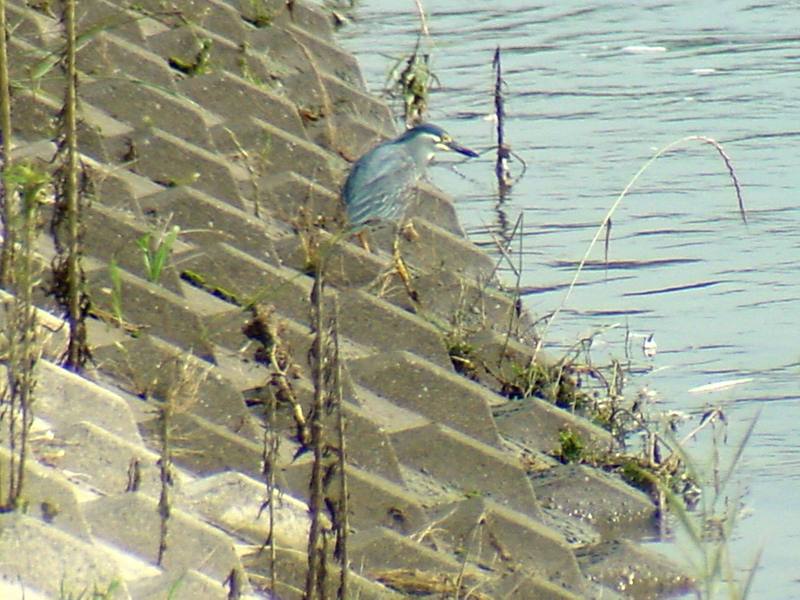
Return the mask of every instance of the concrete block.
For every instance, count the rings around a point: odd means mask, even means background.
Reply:
[[[571,548],[559,534],[539,521],[491,500],[480,498],[472,498],[455,503],[439,506],[431,517],[431,522],[437,524],[430,534],[461,558],[467,552],[471,560],[496,572],[521,572],[557,585],[561,589],[581,596],[585,591],[585,582]]]
[[[428,521],[419,498],[407,492],[403,487],[368,473],[351,465],[347,471],[347,483],[349,492],[350,522],[355,530],[377,526],[388,527],[402,534],[409,534],[422,528]],[[311,465],[310,460],[298,460],[286,467],[285,472],[286,483],[291,494],[308,502]],[[336,500],[339,496],[338,484],[334,481],[331,489],[327,492],[332,499]]]
[[[150,330],[166,341],[175,344],[180,348],[208,360],[213,361],[213,349],[209,343],[207,332],[202,329],[202,313],[198,314],[198,306],[190,306],[186,299],[181,297],[159,285],[138,278],[125,271],[120,271],[121,290],[120,295],[121,312],[124,320],[145,330]],[[88,291],[95,306],[113,315],[112,293],[113,287],[108,271],[105,269],[88,273],[87,278]]]
[[[317,183],[313,165],[305,166],[295,164],[297,171],[304,171],[303,176],[293,171],[278,173],[268,173],[258,181],[263,200],[262,206],[267,207],[271,215],[275,218],[288,223],[297,223],[302,227],[306,219],[313,223],[322,218],[327,227],[338,230],[344,222],[344,208],[337,191],[333,191]],[[326,179],[325,172],[321,171],[322,181]]]
[[[185,5],[187,10],[193,14],[200,13],[199,18],[200,26],[222,37],[234,42],[246,39],[249,28],[243,19],[241,13],[228,3],[221,0],[204,0],[199,3],[195,0],[183,0],[179,4]]]
[[[495,328],[498,335],[502,335],[501,347],[505,347],[505,337],[510,321],[512,326],[512,333],[518,329],[519,320],[513,299],[499,291],[479,273],[465,274],[459,263],[441,264],[428,270],[421,269],[412,263],[407,263],[412,273],[412,287],[417,291],[419,298],[417,303],[413,303],[404,287],[398,284],[390,288],[385,296],[387,300],[409,311],[421,311],[435,315],[448,331],[452,331],[462,336],[469,342],[468,336],[472,337],[491,328]],[[479,343],[471,343],[478,350],[484,350]]]
[[[93,29],[99,29],[116,37],[128,41],[133,45],[144,45],[146,27],[141,23],[142,19],[139,13],[126,10],[118,4],[110,1],[102,0],[85,0],[76,10],[78,32],[87,32]],[[136,68],[135,64],[127,64],[139,62],[128,58],[119,63],[127,68]],[[60,15],[61,5],[54,11]]]
[[[238,298],[245,299],[245,303],[256,302],[265,305],[274,305],[280,314],[307,326],[310,312],[309,297],[312,280],[294,271],[274,266],[259,260],[225,243],[221,243],[206,247],[192,256],[185,257],[181,263],[182,269],[191,271],[201,276],[209,287],[227,290]]]
[[[450,368],[450,362],[441,333],[436,327],[419,316],[413,315],[370,294],[360,290],[341,290],[339,294],[340,312],[340,331],[343,336],[368,348],[384,353],[407,352],[419,357],[418,362],[424,359],[432,364],[433,368],[439,367]]]
[[[339,126],[338,115],[356,115],[358,119],[369,124],[373,128],[382,132],[392,132],[394,125],[394,118],[386,103],[370,94],[357,81],[354,85],[347,82],[347,78],[341,78],[334,74],[322,73],[321,79],[330,103],[336,110],[336,121]],[[340,143],[338,135],[335,142]]]
[[[86,255],[99,259],[101,263],[109,264],[113,257],[119,268],[128,272],[143,280],[147,280],[149,275],[146,269],[142,251],[137,242],[145,236],[150,235],[155,245],[159,237],[166,234],[163,227],[148,226],[132,216],[104,206],[98,203],[84,208],[82,215],[87,233],[84,238],[83,248]],[[180,279],[170,257],[166,262],[157,282],[159,288],[181,295]],[[174,252],[180,252],[188,247],[179,237],[172,247]]]
[[[362,118],[359,114],[342,112],[336,115],[337,123],[336,141],[341,149],[340,153],[348,163],[353,163],[371,149],[383,141],[394,137],[398,134],[394,125],[381,125],[382,119],[377,124],[366,117]],[[349,167],[345,170],[349,171]]]
[[[491,404],[496,402],[494,395],[478,385],[407,352],[385,352],[378,355],[347,362],[355,383],[369,389],[394,403],[423,415],[436,423],[442,424],[496,448],[500,446],[500,440],[491,415]]]
[[[104,497],[84,504],[83,508],[95,537],[121,548],[153,563],[157,560],[160,533],[160,521],[157,502],[140,494],[130,493],[114,496]],[[167,525],[166,551],[163,558],[162,567],[170,572],[183,572],[194,568],[217,581],[223,581],[233,569],[241,570],[242,566],[230,539],[217,529],[180,510],[173,507]]]
[[[0,514],[0,555],[4,556],[0,564],[0,583],[9,593],[24,591],[20,597],[3,592],[3,598],[23,597],[27,599],[34,597],[37,591],[44,598],[78,597],[94,590],[101,593],[111,591],[107,597],[114,600],[127,600],[131,598],[118,570],[116,563],[87,539],[80,539],[21,513]]]
[[[627,540],[614,540],[592,547],[588,547],[576,552],[580,565],[588,578],[605,586],[627,598],[652,598],[675,597],[690,593],[694,588],[694,582],[683,570],[666,557]]]
[[[266,487],[263,481],[255,480],[240,473],[226,472],[210,476],[187,485],[183,486],[177,499],[178,505],[201,515],[210,522],[233,535],[247,539],[251,544],[264,544],[270,534]],[[275,490],[274,523],[271,529],[275,545],[285,548],[291,548],[302,552],[307,547],[310,516],[306,504],[278,489]]]
[[[179,91],[209,110],[229,121],[244,120],[248,121],[253,116],[297,137],[306,138],[305,131],[295,105],[288,99],[249,82],[229,72],[213,72],[203,76],[183,79],[177,83]],[[248,107],[247,112],[240,109],[244,106]]]
[[[307,554],[305,550],[300,550],[277,548],[275,566],[276,590],[270,590],[271,582],[271,567],[268,550],[254,552],[246,555],[242,559],[251,580],[258,591],[265,595],[283,600],[303,600],[307,566]],[[348,578],[349,591],[353,598],[361,600],[399,600],[406,597],[363,577],[356,569],[352,568]],[[332,557],[328,557],[326,565],[326,576],[322,598],[336,598],[340,578],[339,571]]]
[[[58,440],[64,446],[64,454],[57,461],[58,467],[75,474],[86,485],[105,494],[118,494],[126,491],[134,476],[138,479],[138,490],[142,493],[156,498],[160,492],[160,472],[157,465],[159,458],[157,454],[146,449],[142,443],[134,444],[127,442],[88,422],[84,421],[73,424],[59,433]]]
[[[134,445],[141,444],[141,439],[132,413],[122,398],[91,381],[46,361],[40,361],[37,366],[37,382],[36,415],[47,421],[57,430],[63,430],[91,414],[91,423]]]
[[[600,594],[595,595],[577,594],[571,592],[557,584],[536,576],[522,572],[518,573],[510,573],[500,577],[491,587],[493,597],[499,600],[528,600],[532,598],[539,600],[578,600],[589,597],[594,598],[601,598],[605,600],[612,600],[609,596]]]
[[[300,45],[312,55],[316,66],[328,76],[336,78],[346,85],[362,92],[366,92],[366,84],[357,60],[354,56],[344,50],[339,46],[338,41],[323,37],[309,32],[297,25],[287,25],[285,29],[291,35],[295,45]],[[382,124],[393,126],[393,121],[389,109],[384,109],[381,115]],[[385,106],[385,102],[375,102]]]
[[[409,242],[402,234],[399,238],[401,254],[411,267],[426,271],[449,271],[469,281],[488,279],[494,268],[495,261],[469,241],[453,234],[430,222],[417,218],[413,223],[419,237]],[[375,241],[376,246],[390,253],[396,235],[393,228],[382,228],[369,237]]]
[[[345,385],[343,406],[348,463],[366,471],[401,485],[404,483],[397,457],[390,441],[379,420],[375,419],[372,413],[351,403],[352,394]],[[289,439],[282,442],[285,447],[288,443],[295,450],[299,450],[296,434],[296,425],[293,406],[287,401],[280,401],[277,407],[275,419],[277,428],[282,435]],[[306,380],[299,379],[292,382],[295,398],[307,419],[311,413],[314,399],[313,386]],[[264,403],[269,393],[262,385],[254,389],[245,391],[245,395],[258,418],[264,418]],[[328,438],[336,441],[338,428],[337,413],[334,411],[323,416],[323,426]],[[277,388],[272,389],[280,397]]]
[[[397,455],[389,437],[383,428],[376,422],[370,412],[347,402],[344,406],[345,412],[345,432],[348,448],[348,460],[355,466],[363,470],[379,476],[399,485],[404,484]]]
[[[379,572],[394,569],[411,569],[446,574],[458,574],[461,570],[462,564],[446,553],[436,551],[416,541],[412,537],[403,536],[392,530],[382,527],[374,527],[354,533],[349,539],[348,553],[353,565],[357,565],[373,577]],[[475,569],[470,566],[468,576],[475,577]]]
[[[347,457],[348,463],[373,474],[402,485],[404,483],[397,457],[379,418],[376,419],[374,414],[351,403],[349,394],[345,392],[343,405],[345,424],[345,435],[347,442]],[[300,445],[296,443],[296,426],[293,407],[287,402],[283,401],[277,405],[276,418],[277,428],[284,436],[292,438],[283,442],[284,446],[289,443],[294,450],[298,450]],[[313,387],[307,382],[293,381],[293,389],[298,403],[306,416],[310,415],[313,404]],[[254,412],[262,419],[265,408],[263,404],[268,393],[263,387],[245,391],[245,396],[253,406]],[[324,416],[323,425],[328,436],[335,438],[338,425],[336,412]]]
[[[337,240],[335,246],[328,246],[334,242],[335,235],[321,230],[321,245],[332,248],[327,255],[325,275],[328,283],[339,288],[364,288],[368,290],[376,289],[381,283],[382,276],[388,273],[393,267],[391,256],[383,253],[379,255],[366,251],[353,241],[345,239]],[[275,243],[276,252],[285,266],[300,270],[306,269],[306,253],[300,236],[285,236]],[[385,298],[410,311],[412,307],[404,288],[393,293],[387,293]],[[402,297],[403,303],[395,302],[394,296]]]
[[[416,197],[408,208],[407,217],[421,219],[433,224],[457,237],[466,238],[466,235],[457,215],[452,197],[429,183],[422,181],[418,184]]]
[[[189,257],[181,263],[182,267],[201,275],[210,286],[229,290],[238,297],[276,307],[279,313],[304,325],[309,325],[311,279],[288,269],[280,269],[259,261],[225,244],[205,248],[204,253]],[[423,320],[363,292],[344,290],[338,293],[340,310],[339,329],[340,335],[365,347],[383,350],[405,350],[412,351],[442,366],[448,366],[450,361],[438,330]],[[334,291],[328,288],[328,293],[333,295]]]
[[[182,231],[180,237],[183,242],[202,248],[206,248],[220,242],[224,242],[261,260],[276,264],[278,259],[273,247],[273,238],[290,234],[285,227],[272,221],[258,218],[252,215],[252,208],[244,210],[235,208],[229,204],[190,187],[176,187],[159,190],[150,196],[141,199],[139,205],[145,213],[180,226]],[[182,257],[175,256],[172,264],[183,266]],[[196,252],[194,248],[189,252]]]
[[[73,539],[90,540],[89,530],[77,501],[72,483],[53,468],[47,468],[34,461],[30,455],[25,465],[20,502],[27,516],[35,518],[48,525],[69,534]],[[3,468],[0,472],[0,487],[3,491],[1,498],[6,502],[9,485],[10,452],[4,447],[0,447],[0,464]],[[45,453],[42,442],[30,441],[31,454],[40,461]],[[54,443],[48,443],[46,451],[52,457],[54,447]],[[18,454],[15,459],[15,468],[18,468]],[[57,456],[53,461],[57,463]]]
[[[611,449],[613,440],[609,432],[580,417],[540,399],[532,398],[523,400],[512,400],[506,405],[495,410],[495,423],[502,434],[528,447],[547,453],[557,452],[560,447],[559,432],[569,430],[577,434],[588,449],[603,452]]]
[[[213,579],[193,569],[182,572],[169,572],[153,577],[143,577],[129,585],[132,597],[138,600],[162,600],[166,598],[173,600],[194,600],[202,598],[204,600],[226,600],[230,598],[228,589],[219,581]]]
[[[45,47],[30,43],[21,37],[9,36],[7,50],[9,58],[8,65],[10,81],[20,82],[22,87],[28,88],[30,96],[46,96],[55,101],[60,101],[64,96],[65,85],[63,77],[52,77],[52,62],[47,62],[44,57],[49,52],[56,52],[61,43],[53,32]],[[17,98],[11,97],[12,105],[20,104]],[[15,123],[15,135],[19,125]]]
[[[391,439],[399,460],[403,465],[420,471],[440,481],[446,486],[466,497],[477,496],[491,499],[498,503],[535,518],[541,518],[541,512],[529,480],[518,462],[496,448],[437,424],[433,424],[393,433]]]
[[[82,117],[78,122],[79,147],[81,154],[103,163],[112,161],[127,162],[130,137],[133,133],[133,129],[127,124],[112,118],[103,111],[94,107],[88,103],[82,103],[81,108]]]
[[[272,348],[273,339],[255,324],[253,312],[239,308],[233,308],[227,312],[208,316],[204,322],[209,331],[210,339],[217,347],[217,354],[223,356],[222,348],[236,353],[235,358],[250,366],[245,374],[236,364],[230,363],[231,379],[236,381],[237,388],[243,391],[266,385],[271,376],[271,366],[269,354],[265,353],[263,347]],[[275,312],[269,313],[263,311],[262,316],[277,328],[282,348],[291,358],[292,364],[297,367],[296,377],[291,377],[293,381],[303,378],[307,380],[311,377],[308,354],[313,342],[313,336],[308,326],[285,317]]]
[[[140,176],[130,171],[118,168],[111,168],[108,164],[92,161],[91,166],[96,175],[95,186],[95,203],[142,219],[145,214],[139,200],[145,197],[153,195],[163,190],[163,186],[156,184],[151,180]]]
[[[196,416],[184,413],[175,415],[171,420],[173,459],[177,465],[200,476],[208,476],[227,471],[237,471],[254,478],[262,478],[263,464],[263,444],[251,440],[238,435],[228,429]],[[152,449],[156,451],[160,448],[161,440],[159,430],[160,424],[155,418],[142,423],[143,435]],[[282,457],[280,462],[286,461],[288,457]]]
[[[48,94],[28,92],[24,90],[18,90],[12,99],[12,110],[14,114],[14,134],[17,139],[32,142],[40,140],[44,138],[51,139],[55,137],[57,125],[57,115],[61,105]],[[9,51],[15,55],[22,53],[29,48],[15,48],[10,44]],[[10,75],[13,79],[14,74],[10,71]],[[22,68],[18,64],[16,68]]]
[[[130,163],[129,168],[140,175],[148,177],[158,184],[169,187],[190,186],[227,202],[240,209],[245,209],[245,204],[242,193],[246,191],[246,182],[250,179],[246,169],[222,158],[218,155],[186,141],[160,129],[147,127],[108,142],[118,147],[126,148],[125,156],[118,154],[113,154],[119,162]]]
[[[267,174],[277,169],[290,171],[338,195],[346,166],[343,160],[337,155],[326,151],[302,137],[291,134],[267,121],[254,117],[248,119],[229,119],[222,123],[211,128],[210,133],[218,150],[249,168],[256,173]],[[264,204],[260,212],[274,212],[278,206]],[[242,153],[242,148],[247,154],[246,158]]]
[[[531,481],[542,506],[558,510],[570,516],[587,522],[598,530],[605,539],[627,535],[642,535],[653,530],[656,509],[652,501],[646,494],[627,485],[618,478],[607,474],[600,470],[580,465],[564,465],[532,476]]]
[[[130,27],[130,23],[137,23],[140,19],[120,10],[117,6],[101,12],[103,17],[91,19],[96,22],[90,27],[102,27],[112,21],[120,24],[97,35],[78,52],[78,69],[106,85],[119,81],[122,73],[135,86],[145,89],[161,88],[170,91],[174,90],[174,74],[168,67],[167,63],[146,48],[143,31],[137,26]],[[92,0],[93,8],[110,7],[110,3]],[[90,14],[92,9],[81,7],[86,15]],[[129,33],[126,38],[124,31],[126,26]],[[103,24],[97,22],[106,18]],[[138,40],[131,39],[135,37],[142,38]]]
[[[66,352],[68,344],[68,332],[66,324],[63,320],[42,309],[35,309],[37,321],[40,328],[42,347],[42,356],[44,360],[55,361],[61,360]],[[15,298],[3,290],[0,290],[0,326],[5,327],[7,314],[5,308]],[[1,364],[0,369],[5,368]]]
[[[132,128],[156,127],[170,134],[181,138],[201,148],[211,151],[215,150],[208,132],[209,128],[219,123],[219,118],[205,111],[196,104],[151,86],[146,86],[134,81],[116,79],[108,80],[104,78],[93,82],[86,83],[80,88],[86,101],[103,110],[115,119],[129,124]]]
[[[38,47],[46,47],[57,43],[58,35],[53,27],[55,21],[41,13],[25,5],[19,6],[10,1],[6,8],[7,13],[6,17],[9,29],[14,32],[14,36],[23,39],[27,42]]]
[[[149,36],[147,41],[150,49],[172,67],[175,79],[191,79],[200,77],[213,72],[227,72],[243,77],[247,76],[262,81],[269,75],[262,68],[260,62],[252,57],[241,42],[245,39],[246,24],[223,4],[216,2],[204,2],[201,7],[195,2],[179,2],[175,4],[195,5],[191,8],[194,18],[193,27],[185,27],[183,22],[178,21],[175,26],[154,35]],[[205,53],[205,64],[202,70],[187,75],[173,64],[196,65],[201,52]],[[157,0],[147,0],[153,11],[164,10],[157,8],[158,4]],[[233,38],[225,37],[225,34],[233,34]]]
[[[134,392],[144,397],[157,400],[148,407],[155,416],[163,399],[172,398],[175,414],[190,413],[224,427],[237,434],[254,439],[260,439],[260,426],[254,422],[240,392],[210,365],[153,338],[142,336],[128,341],[97,349],[94,354],[100,370],[127,379]]]

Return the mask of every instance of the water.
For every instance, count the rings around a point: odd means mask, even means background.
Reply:
[[[740,223],[736,196],[725,166],[713,146],[690,142],[653,163],[614,215],[608,272],[603,267],[602,242],[591,254],[596,267],[587,270],[546,339],[553,351],[606,326],[620,325],[598,337],[592,352],[617,356],[624,354],[624,327],[633,332],[635,361],[653,368],[630,385],[657,391],[662,407],[697,414],[710,404],[723,404],[730,424],[730,438],[735,441],[759,409],[761,416],[738,473],[749,517],[739,523],[733,548],[737,564],[745,567],[761,545],[764,553],[751,598],[800,598],[797,564],[800,560],[800,391],[800,229],[798,146],[800,139],[800,2],[643,2],[545,3],[523,0],[465,3],[454,0],[425,0],[433,43],[432,66],[442,85],[430,99],[430,118],[467,145],[483,151],[492,145],[494,124],[484,118],[493,111],[491,59],[496,45],[501,45],[506,83],[507,140],[529,166],[502,208],[511,222],[524,214],[523,286],[537,291],[526,296],[526,306],[535,317],[545,315],[560,305],[569,281],[604,215],[633,175],[660,147],[689,135],[709,136],[720,142],[731,158],[744,195],[749,225]],[[371,90],[380,91],[394,63],[413,49],[419,25],[414,2],[360,0],[343,44],[358,56]],[[490,244],[498,216],[492,153],[450,169],[434,169],[433,179],[456,198],[461,220],[476,243]],[[689,392],[702,385],[741,378],[750,381],[715,392]],[[649,360],[640,352],[643,338],[653,333],[659,353]],[[701,443],[692,450],[702,459],[709,449]]]

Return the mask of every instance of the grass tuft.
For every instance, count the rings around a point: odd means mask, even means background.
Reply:
[[[163,270],[172,251],[174,245],[180,232],[180,227],[175,225],[167,232],[161,232],[157,237],[150,231],[137,240],[137,245],[141,252],[147,278],[152,283],[159,283]]]

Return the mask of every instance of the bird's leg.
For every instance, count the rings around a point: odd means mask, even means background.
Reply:
[[[415,303],[419,303],[419,295],[412,285],[412,280],[410,272],[401,254],[400,249],[399,231],[394,239],[392,249],[392,268],[382,276],[382,284],[378,296],[383,297],[388,290],[389,282],[393,275],[397,275],[402,282],[410,299]]]
[[[413,288],[409,271],[401,255],[399,244],[399,236],[395,236],[393,244],[393,256],[392,258],[395,271],[403,283],[404,286],[409,297],[415,302],[419,302],[419,296],[417,291]]]
[[[400,228],[400,233],[406,240],[410,242],[418,240],[420,236],[416,230],[414,226],[413,221],[409,221]]]
[[[362,230],[356,233],[356,238],[357,237],[363,249],[367,252],[371,252],[370,246],[366,236],[366,232]]]

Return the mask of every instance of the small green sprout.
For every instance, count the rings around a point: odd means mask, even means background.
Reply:
[[[160,237],[154,248],[152,243],[153,235],[150,231],[136,241],[141,251],[148,280],[153,283],[158,283],[160,279],[163,269],[170,254],[173,246],[180,232],[180,227],[176,225],[165,235]]]

